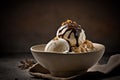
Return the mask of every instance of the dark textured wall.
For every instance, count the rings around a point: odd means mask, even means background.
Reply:
[[[19,1],[21,2],[15,1],[10,1],[5,0],[0,2],[0,17],[1,21],[0,28],[0,39],[1,51],[6,53],[11,52],[27,52],[31,51],[29,49],[32,45],[46,43],[55,36],[56,31],[62,22],[68,19],[72,19],[78,23],[83,27],[86,32],[87,38],[88,39],[94,42],[98,42],[104,44],[106,47],[106,52],[119,52],[120,50],[120,44],[119,39],[120,33],[119,29],[120,25],[120,12],[119,7],[120,9],[119,3],[115,1],[108,1],[110,2],[104,1],[90,1],[82,0],[84,1],[78,0],[71,0],[65,1],[67,0],[46,1],[37,0],[29,1]]]

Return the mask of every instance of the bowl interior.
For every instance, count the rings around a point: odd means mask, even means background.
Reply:
[[[30,48],[31,51],[34,52],[39,52],[48,53],[48,52],[44,52],[44,47],[45,49],[46,44],[42,44],[38,45],[35,45]],[[102,49],[105,49],[105,46],[101,44],[95,43],[93,43],[93,44],[95,48],[96,49],[90,52],[77,53],[72,53],[75,54],[84,54],[84,53],[88,54],[92,52],[96,52]],[[49,52],[51,54],[52,53],[56,53],[54,54],[59,53],[61,53],[57,55],[60,55],[64,53],[57,52]],[[67,53],[71,53],[73,52],[69,52]],[[68,55],[69,55],[71,54],[66,54]],[[65,54],[64,54],[64,55],[65,55]]]

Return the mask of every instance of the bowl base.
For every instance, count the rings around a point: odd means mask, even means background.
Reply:
[[[51,75],[57,77],[65,77],[63,78],[70,77],[76,75],[81,75],[87,72],[87,70],[83,70],[81,71],[51,71]]]

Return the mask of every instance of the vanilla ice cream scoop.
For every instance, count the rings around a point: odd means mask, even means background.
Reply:
[[[46,46],[44,51],[47,52],[63,52],[64,53],[69,52],[69,48],[70,50],[68,42],[64,39],[60,38],[55,38],[51,40],[51,42],[50,40]]]
[[[72,46],[80,47],[78,46],[80,45],[86,40],[86,36],[84,31],[81,27],[80,25],[73,21],[69,20],[67,20],[67,21],[63,23],[59,29],[57,31],[56,36],[62,38],[66,40],[70,43],[71,47]]]

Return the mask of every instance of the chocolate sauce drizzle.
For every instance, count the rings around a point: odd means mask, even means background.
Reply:
[[[73,33],[76,40],[76,45],[75,46],[79,47],[79,42],[78,42],[81,30],[82,30],[80,25],[73,25],[73,23],[69,24],[62,28],[59,32],[59,33],[63,31],[61,30],[65,30],[63,29],[67,28],[63,34],[58,35],[58,37],[59,37],[63,38],[66,33],[66,32],[71,31],[68,36],[67,38],[70,39],[72,33]],[[67,40],[69,44],[71,43]],[[70,50],[71,52],[71,47]],[[70,44],[70,46],[71,46],[71,45]]]
[[[71,46],[69,41],[67,39],[66,41],[68,42],[69,46],[69,52],[72,52],[72,46]]]

